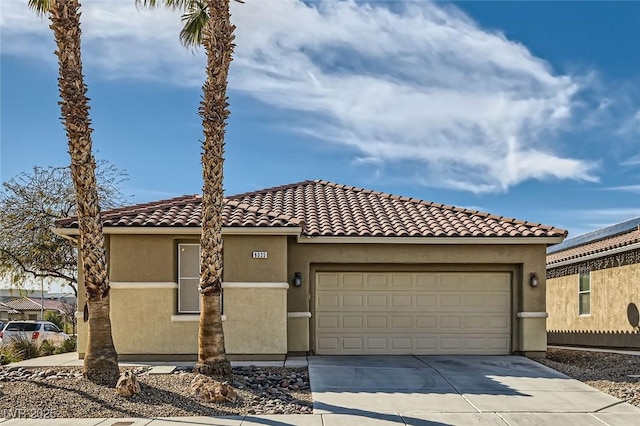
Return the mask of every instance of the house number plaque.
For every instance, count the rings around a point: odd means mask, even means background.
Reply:
[[[257,259],[266,259],[268,256],[268,252],[264,251],[254,251],[252,254],[252,258]]]

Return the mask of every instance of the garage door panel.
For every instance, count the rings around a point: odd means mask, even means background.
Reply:
[[[367,348],[369,350],[387,350],[388,346],[388,338],[386,337],[371,337],[366,340]]]
[[[464,283],[464,276],[460,274],[450,274],[441,276],[439,282],[440,282],[439,289],[447,291],[459,291],[463,289]]]
[[[340,315],[335,315],[327,314],[318,318],[317,325],[318,330],[320,333],[328,331],[331,332],[339,329],[338,325],[340,320]]]
[[[377,329],[384,330],[388,328],[388,317],[386,316],[366,316],[367,326],[368,329]]]
[[[415,348],[418,353],[437,353],[437,340],[435,337],[419,336],[415,336]]]
[[[347,295],[343,295],[341,298],[341,305],[347,308],[354,307],[359,308],[363,307],[364,300],[364,296],[360,294],[349,294]]]
[[[460,329],[461,325],[461,322],[460,317],[456,316],[449,316],[443,315],[439,317],[439,324],[440,328],[445,329]]]
[[[389,298],[387,295],[381,294],[372,294],[366,296],[366,306],[378,308],[379,307],[387,307],[389,304]]]
[[[318,273],[316,276],[316,284],[317,290],[323,290],[338,289],[339,287],[338,281],[340,277],[340,275],[332,273]]]
[[[340,350],[339,343],[340,338],[336,337],[319,337],[317,340],[317,350],[319,353],[330,352],[334,352]]]
[[[396,330],[401,329],[414,329],[413,318],[412,316],[392,316],[391,321],[391,328]]]
[[[492,295],[489,297],[487,297],[487,306],[492,307],[500,308],[504,308],[509,306],[509,296],[505,294],[495,294],[497,295]]]
[[[438,290],[439,283],[436,276],[432,274],[427,275],[425,274],[417,274],[415,280],[415,285],[416,289],[427,290]]]
[[[346,351],[350,351],[361,352],[364,347],[365,338],[358,336],[354,336],[350,337],[342,337],[342,348]]]
[[[418,331],[423,330],[430,330],[435,328],[437,323],[437,318],[435,315],[427,316],[418,314],[420,315],[416,315],[416,328]]]
[[[389,276],[386,274],[366,274],[366,287],[369,289],[379,289],[384,290],[388,288],[389,284],[388,280]]]
[[[316,301],[316,352],[322,354],[506,354],[510,353],[510,314],[511,286],[510,275],[506,273],[338,273],[319,273],[316,277],[317,288]]]
[[[391,351],[395,351],[402,350],[411,351],[413,346],[413,339],[409,337],[390,337],[389,339],[391,344],[390,347]]]
[[[501,351],[508,351],[509,349],[509,341],[507,338],[499,337],[495,337],[487,340],[487,347],[494,350]]]
[[[339,301],[340,299],[339,295],[335,294],[328,294],[324,293],[320,294],[320,292],[317,297],[318,309],[329,308],[338,308],[340,305]]]
[[[497,317],[490,317],[486,318],[486,328],[496,331],[509,332],[509,320],[503,316],[499,316]]]
[[[345,329],[351,328],[354,329],[362,329],[363,327],[364,318],[361,316],[343,316],[342,319],[342,328]]]
[[[392,274],[391,277],[391,285],[393,289],[410,289],[414,288],[414,275],[410,274]]]
[[[415,295],[409,294],[398,294],[396,295],[392,295],[390,299],[391,299],[391,307],[399,307],[406,308],[415,306]]]
[[[508,340],[500,337],[492,338],[478,338],[452,335],[448,336],[390,336],[384,335],[368,336],[349,335],[332,338],[318,338],[319,350],[327,352],[338,353],[346,355],[354,355],[366,353],[372,354],[413,353],[434,354],[438,353],[455,354],[491,354],[500,355],[508,351]]]
[[[364,287],[364,277],[360,274],[343,274],[342,280],[338,280],[339,285],[342,284],[341,287],[347,289],[360,289]]]
[[[432,308],[436,306],[437,306],[437,299],[436,295],[432,294],[417,294],[416,297],[416,307],[423,308]]]

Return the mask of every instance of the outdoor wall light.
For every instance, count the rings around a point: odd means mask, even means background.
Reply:
[[[531,287],[537,287],[539,284],[539,279],[536,273],[535,272],[531,272],[530,275],[529,283]]]
[[[301,287],[302,283],[302,281],[301,272],[295,272],[294,274],[293,285],[296,287]]]

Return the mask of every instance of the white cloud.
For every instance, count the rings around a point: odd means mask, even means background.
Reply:
[[[621,185],[623,186],[619,186],[603,188],[605,190],[614,191],[627,192],[636,193],[640,193],[640,185]],[[640,163],[636,163],[636,164],[640,164]]]
[[[640,134],[640,109],[635,114],[624,121],[621,126],[618,130],[618,134],[625,136],[625,135],[629,136],[636,137]]]
[[[291,111],[287,122],[292,129],[354,150],[361,165],[401,164],[408,176],[418,175],[423,184],[479,192],[503,191],[527,179],[557,179],[596,180],[594,163],[566,156],[557,135],[571,126],[582,81],[579,76],[557,75],[546,62],[533,56],[524,45],[505,39],[503,34],[484,30],[453,6],[428,3],[394,3],[394,12],[382,4],[364,4],[351,1],[304,4],[296,0],[233,2],[233,20],[237,27],[236,52],[229,86],[269,105]],[[193,54],[178,44],[179,14],[163,10],[136,12],[132,0],[87,2],[83,16],[84,56],[88,68],[106,78],[154,79],[189,86],[200,86],[203,73],[202,53]],[[50,36],[47,24],[27,11],[24,0],[3,0],[2,21],[3,53],[41,58],[41,45],[49,46],[48,60],[53,62],[52,43],[33,44],[34,40],[46,41]]]
[[[640,164],[640,155],[632,155],[632,156],[625,160],[620,163],[623,166],[632,167],[639,166]]]
[[[606,226],[620,222],[640,216],[640,207],[615,207],[615,208],[587,209],[571,213],[581,218],[588,218],[593,221],[596,221],[601,224],[606,223],[609,225],[603,225]]]

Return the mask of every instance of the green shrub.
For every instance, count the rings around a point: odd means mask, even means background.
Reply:
[[[21,361],[22,359],[18,353],[14,350],[13,345],[0,345],[0,365],[4,365],[15,362]]]
[[[54,354],[54,353],[56,349],[53,344],[46,340],[45,339],[40,346],[39,351],[39,356],[48,356]]]
[[[61,316],[52,311],[49,311],[45,313],[45,320],[51,322],[56,325],[59,329],[63,330],[64,328],[63,322]]]
[[[71,338],[62,342],[62,343],[55,351],[56,354],[59,354],[76,351],[76,339],[75,337],[71,337]]]
[[[25,336],[19,336],[14,338],[10,345],[20,357],[24,360],[34,358],[40,356],[40,345],[34,341],[30,338]]]

